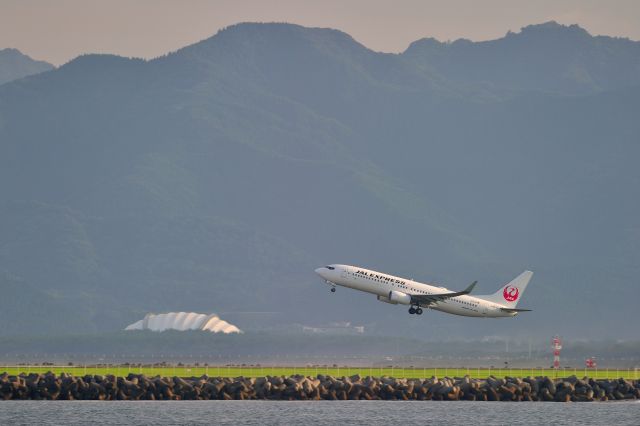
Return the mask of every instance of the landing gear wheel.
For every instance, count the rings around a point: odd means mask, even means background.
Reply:
[[[416,313],[416,309],[415,309],[412,307],[408,310],[409,314],[414,314]]]
[[[336,288],[334,287],[333,287],[329,290],[333,293],[337,292],[336,291]]]
[[[415,311],[417,315],[422,315],[423,311],[419,306]]]

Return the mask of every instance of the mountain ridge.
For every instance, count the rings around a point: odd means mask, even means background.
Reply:
[[[0,85],[15,80],[35,74],[54,69],[54,66],[44,61],[35,60],[26,55],[14,48],[6,48],[4,49],[0,49]]]
[[[592,36],[578,25],[564,26],[552,21],[543,24],[526,26],[518,33],[509,32],[504,38],[480,42],[476,42],[460,39],[450,43],[445,43],[432,39],[423,39],[413,42],[402,55],[461,83],[480,83],[510,90],[518,89],[541,90],[548,92],[561,92],[571,95],[585,94],[625,87],[640,85],[640,42],[604,36]]]

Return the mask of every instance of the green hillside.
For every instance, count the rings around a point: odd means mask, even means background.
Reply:
[[[17,298],[16,282],[33,289],[22,296],[32,304],[46,302],[41,312],[62,318],[54,324],[66,332],[118,330],[149,312],[182,310],[225,313],[243,329],[348,321],[363,323],[370,332],[432,337],[512,333],[527,327],[529,333],[571,332],[627,336],[635,330],[612,312],[631,312],[635,304],[635,279],[640,273],[638,174],[640,83],[632,73],[621,79],[620,69],[640,63],[639,43],[592,36],[580,29],[544,23],[487,44],[458,41],[448,45],[419,41],[400,56],[373,52],[340,31],[283,24],[241,24],[224,29],[211,38],[150,61],[103,55],[84,55],[55,70],[0,86],[0,267],[17,280],[7,284],[7,294]],[[459,288],[478,278],[478,293],[489,293],[527,267],[537,273],[524,301],[535,313],[505,322],[477,322],[430,313],[427,321],[413,321],[403,310],[345,290],[331,296],[312,270],[319,265],[334,262],[350,263]],[[15,311],[0,311],[4,334],[38,332],[42,320],[33,316],[14,326]],[[565,78],[577,62],[554,60],[573,45],[587,56],[579,68],[592,79]],[[608,67],[592,68],[606,51]],[[607,294],[617,295],[612,305],[601,303]],[[517,47],[518,61],[512,68],[500,65],[512,61]],[[536,63],[535,74],[521,71]],[[271,312],[266,318],[246,312]]]

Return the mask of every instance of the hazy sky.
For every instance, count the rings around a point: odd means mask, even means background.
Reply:
[[[518,31],[522,26],[552,20],[566,24],[577,23],[592,33],[627,37],[640,41],[640,0],[399,0],[391,1],[369,0],[123,0],[0,0],[0,47],[14,47],[33,57],[59,65],[83,53],[97,52],[151,58],[211,36],[220,28],[242,21],[292,22],[307,26],[331,27],[343,30],[371,49],[390,52],[403,51],[411,41],[428,36],[442,40],[464,38],[483,40],[501,37],[509,30]]]

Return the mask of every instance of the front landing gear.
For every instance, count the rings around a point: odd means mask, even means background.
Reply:
[[[415,307],[415,309],[412,305],[408,310],[409,314],[413,314],[422,315],[423,311],[420,307],[420,306]]]
[[[333,293],[337,292],[336,291],[336,288],[334,287],[333,287],[329,290]]]

